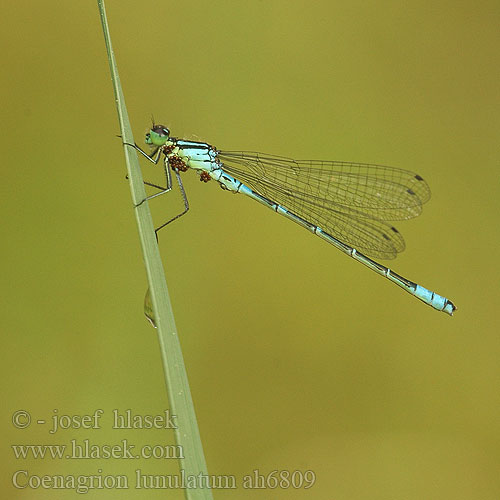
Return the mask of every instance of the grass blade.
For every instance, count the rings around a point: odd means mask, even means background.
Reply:
[[[148,280],[152,306],[156,322],[171,413],[177,415],[175,434],[176,443],[182,447],[185,458],[180,459],[180,466],[184,471],[186,477],[204,475],[208,474],[194,409],[168,291],[148,203],[146,202],[135,208],[135,212]],[[103,28],[122,137],[124,142],[134,144],[134,139],[132,134],[111,42],[104,4],[104,0],[98,0],[98,4]],[[130,146],[124,146],[124,150],[133,204],[136,205],[146,197],[142,176],[136,152]],[[212,500],[211,489],[201,488],[185,489],[185,497],[189,500]]]

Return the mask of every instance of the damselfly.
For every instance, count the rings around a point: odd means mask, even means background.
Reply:
[[[409,219],[420,215],[423,204],[430,199],[430,188],[420,175],[402,169],[379,165],[338,161],[298,160],[273,155],[242,151],[221,151],[206,143],[173,138],[166,126],[154,124],[146,136],[146,143],[153,147],[150,155],[136,145],[131,145],[151,162],[158,164],[162,155],[167,187],[150,184],[160,190],[142,202],[169,192],[172,188],[171,170],[175,174],[184,202],[184,210],[158,227],[156,233],[188,211],[189,205],[180,174],[190,169],[196,171],[204,183],[214,179],[226,191],[244,194],[297,223],[437,310],[452,315],[456,308],[451,301],[401,276],[365,255],[391,260],[406,247],[402,235],[389,221]],[[148,294],[145,303],[146,316],[154,323]]]

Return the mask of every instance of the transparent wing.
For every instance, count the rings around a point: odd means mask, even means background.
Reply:
[[[368,164],[336,161],[299,160],[253,152],[219,151],[218,156],[223,165],[223,169],[258,193],[282,205],[299,216],[320,227],[345,243],[369,255],[387,259],[393,258],[404,249],[404,240],[400,233],[387,221],[414,218],[422,212],[422,204],[430,199],[430,189],[422,177],[412,172],[392,167]]]

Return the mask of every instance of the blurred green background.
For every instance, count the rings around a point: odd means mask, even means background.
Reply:
[[[416,171],[428,180],[434,195],[419,219],[398,224],[408,249],[389,265],[399,273],[453,300],[459,308],[453,319],[431,309],[299,227],[243,196],[232,196],[188,171],[183,177],[192,207],[189,214],[161,234],[160,246],[210,473],[242,476],[254,470],[314,470],[318,479],[313,489],[238,490],[214,491],[215,499],[488,499],[499,499],[500,425],[499,328],[498,205],[500,106],[500,6],[497,1],[471,2],[192,1],[150,3],[108,0],[107,7],[113,44],[136,141],[142,142],[152,114],[177,137],[206,141],[222,149],[255,150],[290,156],[382,163]],[[90,498],[184,498],[181,491],[135,490],[134,469],[147,474],[177,474],[177,462],[170,460],[15,460],[11,444],[64,444],[74,439],[112,445],[126,439],[135,445],[173,443],[171,430],[111,430],[111,409],[156,415],[168,407],[156,333],[143,318],[142,305],[146,281],[129,192],[106,54],[96,2],[40,2],[23,0],[3,5],[2,162],[3,361],[2,498],[74,498],[72,490],[13,489],[11,475],[22,468],[32,474],[129,474],[131,489],[93,491]],[[36,419],[50,420],[54,410],[67,415],[92,414],[98,407],[106,411],[99,430],[63,430],[53,435]],[[182,203],[178,193],[151,203],[157,223],[178,211]],[[34,422],[27,430],[14,429],[10,416],[20,408],[29,411]],[[155,168],[142,161],[144,176],[149,177]]]

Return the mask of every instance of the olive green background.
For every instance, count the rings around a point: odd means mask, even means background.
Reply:
[[[221,149],[255,150],[291,156],[381,163],[414,170],[428,180],[434,195],[419,219],[398,223],[408,248],[391,266],[399,273],[453,300],[459,309],[453,318],[431,309],[294,224],[250,200],[221,191],[215,183],[202,184],[191,171],[183,175],[191,206],[190,213],[161,234],[160,245],[209,470],[213,474],[234,474],[238,481],[253,470],[314,470],[318,480],[312,489],[243,490],[214,491],[215,499],[416,500],[486,500],[499,498],[500,423],[498,222],[500,102],[499,2],[224,1],[144,2],[109,0],[107,7],[113,43],[136,141],[142,142],[152,114],[176,137],[207,141]],[[131,409],[137,414],[160,414],[168,406],[156,333],[141,314],[146,281],[130,197],[103,37],[96,2],[53,2],[17,1],[3,5],[2,52],[2,374],[2,498],[76,498],[73,490],[13,489],[11,475],[22,468],[32,474],[129,474],[131,489],[92,491],[89,498],[183,498],[182,491],[134,490],[134,469],[147,474],[176,474],[178,469],[174,460],[15,460],[10,444],[63,444],[88,438],[94,443],[172,444],[171,430],[111,430],[111,411]],[[105,410],[100,429],[50,431],[36,419],[50,420],[55,410],[64,415],[93,414],[97,408]],[[178,192],[151,203],[157,223],[180,210],[182,203]],[[11,415],[20,408],[31,412],[32,426],[22,430],[11,425]],[[152,179],[155,168],[142,161],[144,176]]]

